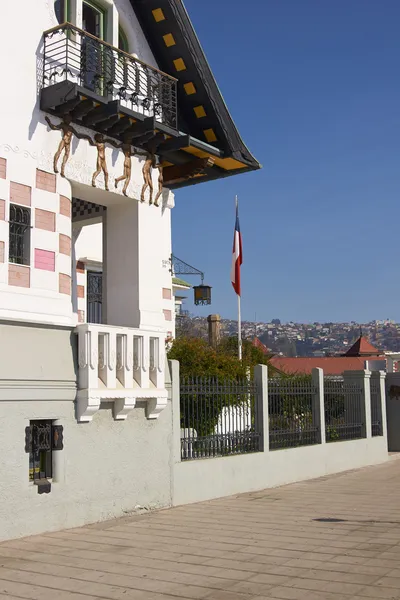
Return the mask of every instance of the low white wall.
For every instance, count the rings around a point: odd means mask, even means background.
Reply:
[[[255,491],[371,465],[382,463],[388,459],[388,455],[385,438],[382,436],[373,438],[339,442],[243,455],[178,462],[174,463],[173,484],[173,505],[193,503],[236,494]]]
[[[268,406],[268,386],[267,367],[256,366],[255,377],[258,390],[256,400],[263,432],[261,444],[263,452],[214,458],[185,460],[181,462],[179,363],[170,360],[169,364],[172,383],[172,406],[174,435],[173,452],[174,460],[172,478],[172,505],[180,505],[208,500],[226,496],[260,490],[385,462],[388,458],[386,426],[383,426],[383,436],[371,437],[370,378],[372,373],[368,371],[351,372],[351,377],[362,387],[365,404],[365,429],[368,437],[362,439],[325,443],[325,413],[323,387],[323,371],[317,368],[313,374],[314,384],[319,391],[314,400],[314,414],[321,432],[322,443],[303,447],[269,451],[268,446],[269,431]],[[382,420],[386,422],[386,406],[384,388],[384,375],[374,374],[379,377],[380,393],[382,397]]]
[[[135,408],[125,422],[113,420],[111,405],[103,404],[91,423],[80,424],[76,421],[73,401],[47,401],[34,401],[0,402],[0,462],[3,479],[0,489],[0,541],[25,536],[68,528],[127,515],[139,505],[149,508],[165,507],[171,504],[169,439],[171,428],[171,411],[169,405],[160,415],[158,420],[147,420],[143,408]],[[50,494],[38,494],[37,486],[29,481],[29,456],[25,451],[25,429],[30,419],[56,419],[63,427],[64,449],[52,453],[56,461]]]

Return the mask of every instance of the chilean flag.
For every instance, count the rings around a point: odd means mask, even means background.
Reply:
[[[236,198],[236,218],[234,234],[233,247],[232,261],[231,272],[231,280],[234,290],[239,297],[241,294],[241,289],[240,270],[242,263],[243,259],[242,248],[242,241],[239,222],[238,207],[238,203]]]

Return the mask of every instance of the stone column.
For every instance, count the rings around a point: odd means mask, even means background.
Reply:
[[[208,326],[208,335],[209,343],[213,348],[217,347],[220,341],[221,333],[221,320],[220,315],[216,314],[207,316]]]

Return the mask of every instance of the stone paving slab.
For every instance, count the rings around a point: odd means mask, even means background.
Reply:
[[[0,543],[0,600],[17,599],[48,600],[320,600],[400,600],[400,460],[394,459],[383,465],[254,493],[101,523],[82,528]]]

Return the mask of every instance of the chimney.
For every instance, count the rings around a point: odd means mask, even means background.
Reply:
[[[213,348],[217,347],[220,341],[221,333],[221,318],[219,314],[215,314],[207,316],[208,326],[208,335],[209,343]]]

